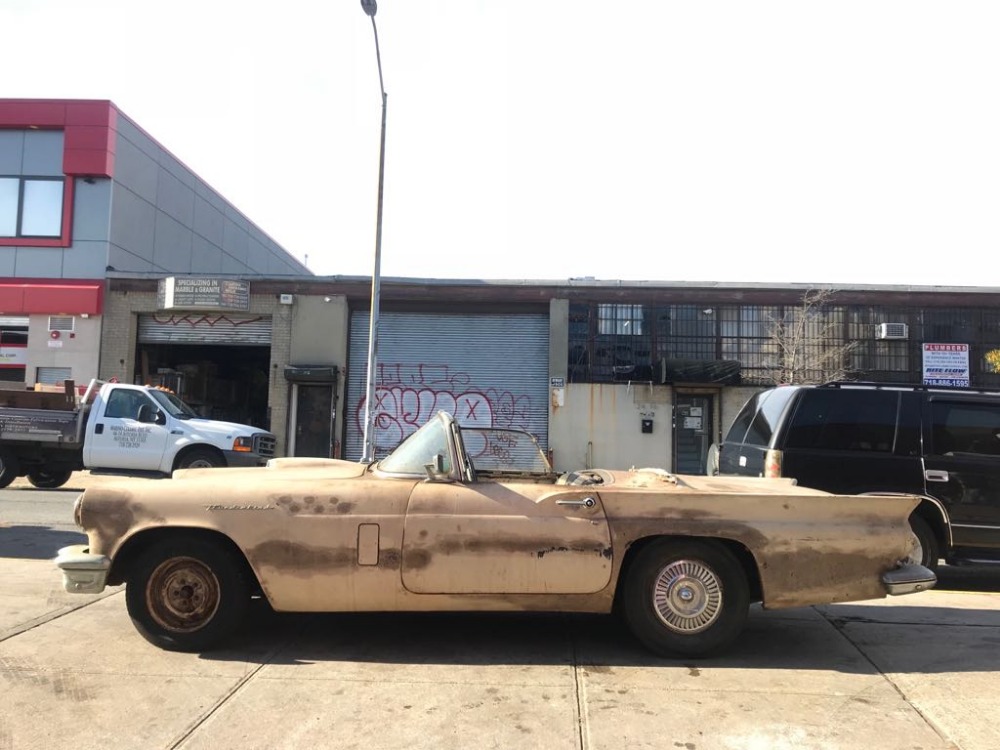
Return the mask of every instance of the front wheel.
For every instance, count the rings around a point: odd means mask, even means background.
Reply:
[[[704,657],[717,653],[731,644],[742,630],[748,616],[749,588],[746,574],[736,557],[722,546],[711,541],[664,539],[653,542],[640,551],[624,583],[623,600],[625,618],[636,637],[649,649],[662,656]]]
[[[210,450],[197,448],[190,451],[181,457],[177,465],[177,469],[206,468],[213,468],[226,466],[225,460],[218,454]]]
[[[126,591],[127,608],[134,625],[146,640],[166,650],[185,651],[201,651],[209,649],[231,634],[243,620],[250,600],[249,587],[243,567],[235,556],[217,545],[201,539],[166,540],[150,547],[138,560],[127,580]]]
[[[68,482],[72,474],[72,470],[57,470],[37,469],[27,473],[27,479],[34,487],[42,489],[52,489],[60,487]]]

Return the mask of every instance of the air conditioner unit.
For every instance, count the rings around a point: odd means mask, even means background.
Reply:
[[[876,325],[876,338],[887,340],[903,340],[908,339],[908,328],[907,324],[901,323],[884,323]]]
[[[48,321],[48,331],[73,332],[74,330],[74,316],[49,316]]]

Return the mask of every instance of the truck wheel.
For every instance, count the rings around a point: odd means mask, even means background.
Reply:
[[[126,590],[126,605],[134,626],[145,639],[162,649],[178,651],[205,651],[230,635],[242,622],[250,600],[249,588],[242,565],[233,555],[216,545],[200,539],[175,539],[162,540],[150,548],[139,558],[127,579]]]
[[[212,468],[225,466],[224,458],[215,453],[206,449],[194,449],[182,456],[177,465],[177,469],[202,468]]]
[[[748,581],[739,561],[721,545],[708,541],[663,539],[652,543],[640,551],[624,583],[623,598],[625,618],[636,637],[649,649],[662,656],[705,657],[718,652],[731,644],[742,630],[748,615],[749,601]]]
[[[68,482],[72,474],[72,470],[56,470],[38,469],[29,472],[27,475],[28,480],[34,487],[44,489],[52,489],[60,487]]]
[[[937,570],[941,552],[938,540],[929,524],[920,516],[914,514],[909,519],[910,527],[917,540],[917,545],[908,558],[908,562],[918,563],[933,571]]]
[[[7,448],[0,448],[0,488],[8,487],[19,475],[20,469],[19,461],[16,456]]]

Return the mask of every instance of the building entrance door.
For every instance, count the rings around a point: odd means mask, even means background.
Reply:
[[[709,448],[713,439],[713,396],[676,393],[675,400],[673,435],[673,472],[680,474],[705,474]]]

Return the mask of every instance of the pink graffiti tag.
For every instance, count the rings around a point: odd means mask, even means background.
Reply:
[[[489,388],[485,393],[469,388],[472,379],[467,373],[453,373],[447,365],[425,365],[381,364],[379,368],[380,381],[375,390],[375,410],[374,419],[378,451],[392,449],[440,411],[445,411],[454,415],[459,424],[465,427],[518,427],[526,430],[529,423],[530,399],[526,396]],[[363,434],[366,399],[362,398],[358,404],[355,415],[355,425]],[[490,448],[485,444],[467,447],[473,455],[479,455]]]

